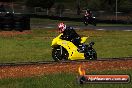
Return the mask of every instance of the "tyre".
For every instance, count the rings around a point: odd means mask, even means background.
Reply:
[[[13,29],[12,25],[10,24],[6,24],[2,25],[2,30],[7,31],[12,31]]]
[[[92,25],[96,26],[96,20],[97,19],[93,18],[91,20]]]
[[[2,30],[2,25],[3,19],[0,15],[0,30]]]
[[[84,15],[83,22],[86,27],[88,24],[88,20]]]
[[[27,17],[21,14],[17,15],[14,15],[14,21],[17,22],[25,22],[27,18]]]
[[[2,30],[2,24],[0,22],[0,30]]]
[[[94,19],[93,20],[92,24],[95,26],[96,26],[96,23]]]
[[[89,25],[88,24],[88,22],[84,21],[85,26]]]
[[[61,46],[56,46],[58,47],[54,47],[52,50],[52,57],[55,61],[59,61],[68,60],[69,55],[66,49]]]
[[[23,32],[21,31],[23,31],[25,26],[23,22],[15,22],[14,25],[14,29],[17,31]]]
[[[2,30],[7,31],[11,31],[13,28],[13,17],[3,17],[3,21],[1,22],[2,26]]]
[[[30,18],[26,16],[20,15],[16,15],[18,16],[14,16],[14,29],[19,31],[30,30]]]
[[[87,52],[84,53],[85,59],[90,60],[97,60],[97,55],[96,51],[92,48],[90,49],[88,49]]]
[[[96,23],[94,23],[94,26],[96,26]]]

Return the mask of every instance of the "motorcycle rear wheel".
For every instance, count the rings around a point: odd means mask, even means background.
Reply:
[[[58,47],[54,47],[52,50],[52,57],[55,61],[59,61],[68,60],[68,57],[69,55],[66,49],[61,46],[56,46]],[[62,52],[61,50],[62,48]]]

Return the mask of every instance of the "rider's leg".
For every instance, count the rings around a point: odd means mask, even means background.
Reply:
[[[73,40],[72,43],[76,46],[77,46],[79,52],[84,52],[86,47],[85,44],[79,42],[81,42],[81,39],[77,38]]]

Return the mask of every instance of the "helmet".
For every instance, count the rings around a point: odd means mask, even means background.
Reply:
[[[90,9],[86,9],[86,12],[90,13],[92,11]]]
[[[61,33],[66,29],[66,25],[62,22],[58,24],[59,32],[61,32]]]

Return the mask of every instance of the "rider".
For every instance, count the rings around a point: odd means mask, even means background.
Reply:
[[[92,13],[91,10],[87,9],[85,13],[85,17],[92,17]]]
[[[63,22],[58,24],[59,32],[62,33],[63,33],[63,36],[62,34],[60,38],[64,40],[70,41],[75,45],[78,47],[80,52],[84,50],[84,47],[82,43],[81,42],[81,38],[76,32],[73,28],[74,27],[69,27],[71,26],[67,27]]]

